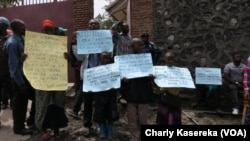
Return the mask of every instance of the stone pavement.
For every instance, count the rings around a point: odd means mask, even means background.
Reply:
[[[14,135],[13,128],[12,111],[10,108],[8,108],[4,110],[1,110],[0,118],[1,122],[0,131],[0,141],[24,141],[28,139],[29,137],[30,139],[30,135],[24,135],[26,136],[15,134]],[[31,103],[29,100],[29,105],[27,115],[28,117],[28,112],[30,111],[30,107]]]
[[[12,111],[10,108],[8,108],[4,110],[1,110],[0,117],[1,124],[0,129],[0,141],[25,141],[30,139],[32,137],[29,135],[24,135],[26,136],[15,134],[14,135],[13,128]],[[30,116],[29,115],[29,113],[31,105],[31,101],[29,101],[27,113],[27,115],[26,117]],[[67,91],[71,89],[73,85],[72,83],[69,83],[69,86]]]

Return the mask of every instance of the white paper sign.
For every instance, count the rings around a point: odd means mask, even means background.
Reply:
[[[105,51],[109,52],[113,52],[113,46],[112,35],[110,30],[84,30],[82,31],[77,31],[77,54],[85,54],[100,53]]]
[[[116,62],[119,66],[121,74],[121,78],[126,77],[127,79],[143,77],[147,76],[150,74],[154,74],[152,59],[151,54],[149,53],[144,53],[140,54],[131,54],[125,55],[115,56],[115,64]]]
[[[209,84],[222,85],[222,78],[221,69],[219,68],[206,68],[199,67],[195,68],[195,83],[198,84]]]
[[[121,82],[120,78],[120,74],[119,67],[117,64],[113,63],[111,64],[103,65],[83,70],[84,71],[83,88],[83,92],[89,92],[87,91],[97,92],[109,90],[112,88],[120,88],[120,82]]]
[[[78,61],[83,61],[85,57],[85,55],[81,54],[77,54],[77,45],[72,45],[72,50],[74,55]]]
[[[155,76],[154,82],[158,85],[157,86],[165,88],[172,88],[176,87],[181,88],[195,88],[195,86],[191,76],[190,71],[186,68],[175,67],[159,66],[154,66]]]

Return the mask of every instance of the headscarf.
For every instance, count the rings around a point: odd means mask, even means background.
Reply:
[[[41,26],[42,28],[47,27],[51,27],[55,28],[56,27],[54,22],[48,19],[47,19],[43,21],[42,22]]]
[[[10,26],[10,23],[8,19],[4,17],[1,16],[0,19],[0,23],[4,24],[8,26]]]
[[[61,33],[62,32],[66,32],[67,30],[67,29],[62,27],[58,27],[58,31]]]

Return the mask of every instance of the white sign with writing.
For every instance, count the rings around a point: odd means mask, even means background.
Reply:
[[[151,54],[149,53],[144,53],[140,54],[131,54],[125,55],[115,56],[115,63],[119,64],[120,72],[121,72],[121,76],[122,78],[125,77],[128,79],[133,78],[135,78],[147,76],[150,74],[154,74],[152,59]]]
[[[120,78],[120,74],[119,67],[117,64],[113,63],[112,64],[102,65],[96,67],[90,68],[83,70],[84,75],[83,84],[83,92],[90,92],[88,91],[97,92],[109,90],[112,88],[120,88],[120,82],[121,82]]]
[[[78,61],[84,61],[84,60],[86,56],[87,55],[81,54],[77,54],[77,45],[72,45],[72,51],[74,56],[75,56]]]
[[[155,82],[157,86],[165,88],[172,88],[176,87],[181,88],[195,88],[194,81],[193,83],[192,77],[189,70],[186,68],[176,67],[158,66],[154,66],[155,76],[154,82]]]
[[[195,83],[198,84],[209,84],[222,85],[222,78],[221,69],[219,68],[210,68],[196,67],[195,70]]]
[[[111,31],[109,30],[84,30],[82,31],[77,31],[77,54],[85,54],[100,53],[105,51],[109,52],[113,52],[113,45]]]

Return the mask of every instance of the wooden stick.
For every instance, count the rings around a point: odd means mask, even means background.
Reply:
[[[249,102],[246,100],[244,100],[243,112],[242,117],[242,121],[241,119],[242,126],[244,124],[247,110],[249,107]]]
[[[199,122],[198,122],[191,117],[186,113],[183,111],[181,112],[186,115],[188,118],[189,119],[195,123],[197,125],[199,125]]]
[[[213,114],[219,114],[232,115],[232,113],[230,112],[221,112],[213,111],[199,110],[185,110],[187,111],[191,111],[200,113]],[[241,113],[237,114],[239,115],[243,114]]]

